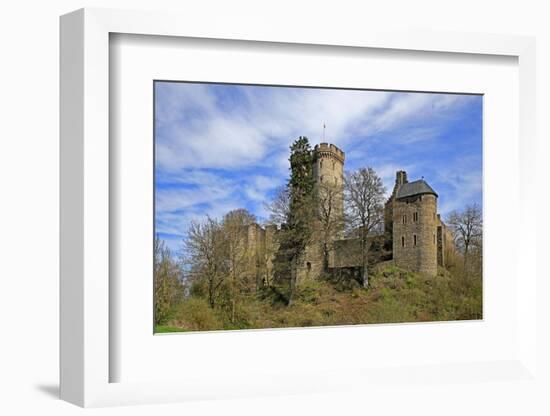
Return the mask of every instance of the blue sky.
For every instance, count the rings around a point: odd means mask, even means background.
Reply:
[[[461,209],[467,204],[482,202],[482,96],[468,95],[280,87],[164,82],[155,82],[155,89],[155,225],[157,233],[173,251],[177,251],[190,221],[210,216],[219,218],[231,209],[246,208],[262,221],[268,217],[264,203],[269,201],[277,187],[285,184],[289,173],[288,157],[290,143],[300,135],[308,136],[312,146],[323,141],[323,124],[326,124],[325,141],[336,144],[346,153],[345,170],[352,170],[367,166],[374,167],[391,193],[397,170],[407,170],[409,180],[424,178],[439,194],[438,209],[444,218],[452,209]]]

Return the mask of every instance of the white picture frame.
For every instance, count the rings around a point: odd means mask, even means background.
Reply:
[[[243,380],[230,384],[223,374],[215,381],[198,378],[177,381],[111,382],[110,367],[118,358],[110,348],[110,286],[109,277],[113,261],[109,256],[110,226],[110,190],[109,125],[109,37],[112,33],[233,40],[256,42],[277,42],[282,44],[329,45],[336,47],[375,48],[458,54],[504,55],[517,58],[519,69],[519,185],[518,270],[522,270],[522,279],[517,293],[518,345],[516,356],[498,362],[448,363],[417,367],[415,375],[422,380],[433,380],[436,374],[448,380],[457,379],[478,383],[485,378],[471,377],[473,373],[502,374],[505,380],[536,380],[536,285],[535,252],[528,249],[528,242],[536,240],[535,215],[521,215],[532,212],[535,169],[535,42],[533,38],[516,36],[454,33],[402,32],[314,30],[303,32],[299,27],[282,30],[275,24],[251,22],[235,31],[230,22],[219,20],[207,26],[184,15],[99,9],[83,9],[61,17],[61,337],[60,341],[61,379],[60,398],[84,407],[190,400],[199,398],[236,397],[272,394],[312,393],[357,388],[367,384],[390,383],[394,379],[406,379],[410,371],[382,368],[365,371],[346,368],[332,369],[322,374],[293,372],[291,379],[282,374],[255,380]]]

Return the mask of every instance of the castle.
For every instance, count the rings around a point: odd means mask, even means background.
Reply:
[[[423,179],[408,182],[406,171],[397,171],[393,190],[384,207],[384,226],[378,235],[370,237],[372,250],[378,253],[378,261],[389,261],[401,268],[430,275],[436,275],[438,266],[445,266],[449,252],[453,250],[453,240],[450,232],[437,212],[438,193]],[[319,277],[323,271],[338,272],[359,270],[361,265],[360,240],[352,234],[345,236],[344,231],[344,173],[345,153],[333,144],[321,143],[314,147],[312,169],[315,181],[315,190],[320,212],[325,215],[320,224],[318,219],[312,234],[311,242],[307,247],[297,269],[297,280]],[[246,233],[247,250],[250,254],[250,267],[256,272],[255,281],[269,281],[274,278],[274,265],[278,248],[277,235],[279,231],[276,225],[268,225],[264,228],[257,224],[250,224]],[[331,206],[323,206],[328,200]]]

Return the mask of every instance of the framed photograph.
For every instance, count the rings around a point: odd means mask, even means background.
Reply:
[[[154,297],[154,333],[323,326],[482,319],[482,257],[483,225],[482,202],[482,95],[409,92],[170,81],[154,81],[155,210]]]
[[[93,406],[357,390],[376,396],[390,384],[405,391],[412,385],[462,381],[479,387],[485,382],[537,383],[535,353],[536,344],[535,263],[527,244],[536,229],[531,210],[534,167],[534,39],[504,35],[399,33],[328,31],[279,30],[273,25],[244,27],[238,36],[224,23],[205,28],[187,16],[86,9],[61,17],[61,397],[80,406]],[[521,227],[506,227],[509,217],[517,218]]]

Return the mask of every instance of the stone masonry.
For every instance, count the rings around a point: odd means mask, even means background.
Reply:
[[[454,250],[452,235],[437,212],[438,195],[424,179],[408,182],[406,171],[398,171],[392,193],[385,205],[384,214],[384,236],[377,236],[384,240],[391,249],[391,257],[396,266],[429,275],[436,275],[438,266],[445,266],[449,253]],[[330,218],[335,225],[330,229],[328,265],[331,272],[340,268],[356,268],[360,266],[359,243],[355,238],[345,238],[343,225],[344,205],[343,190],[345,153],[333,144],[321,143],[314,147],[313,164],[312,168],[315,179],[315,187],[318,197],[326,189],[330,190],[333,203]],[[250,264],[254,271],[251,280],[255,280],[257,285],[275,278],[274,262],[278,249],[277,234],[279,230],[273,224],[263,228],[256,224],[251,224],[247,233]],[[320,227],[318,223],[314,226],[312,242],[306,249],[297,271],[298,280],[317,278],[322,274],[324,260]]]

